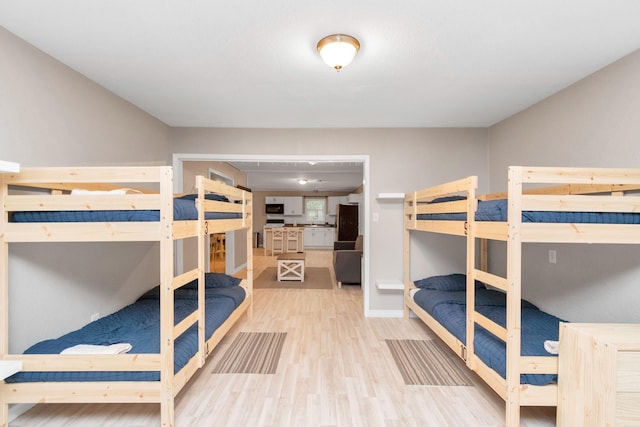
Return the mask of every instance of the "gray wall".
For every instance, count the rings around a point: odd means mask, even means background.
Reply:
[[[621,167],[640,168],[640,54],[639,50],[614,63],[541,102],[489,129],[490,191],[506,191],[506,173],[508,165],[545,166]],[[530,244],[525,247],[524,286],[523,295],[553,313],[572,321],[617,322],[640,322],[640,286],[640,245],[558,245]],[[557,264],[548,264],[548,249],[557,249]],[[494,267],[503,268],[504,263],[501,259]]]
[[[167,165],[170,159],[169,127],[102,88],[88,79],[26,43],[0,27],[0,159],[20,163],[22,167],[37,166],[130,165]],[[127,303],[158,281],[159,259],[157,246],[148,243],[120,244],[10,244],[10,351],[19,352],[35,341],[59,335],[87,323],[93,313],[106,314]]]

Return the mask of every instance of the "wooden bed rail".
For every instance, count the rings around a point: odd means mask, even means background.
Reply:
[[[640,169],[585,168],[566,168],[511,166],[509,169],[522,186],[521,193],[525,195],[581,195],[600,194],[621,195],[626,192],[640,191]],[[504,199],[508,197],[507,191],[479,196],[480,200]],[[525,189],[524,186],[532,184],[558,184]]]
[[[469,176],[465,178],[406,194],[404,200],[404,220],[406,228],[418,229],[418,221],[417,216],[420,214],[463,213],[475,211],[476,204],[475,195],[478,180],[477,176]],[[467,200],[453,200],[445,202],[435,203],[430,203],[436,199],[451,196],[462,196]],[[467,234],[465,229],[461,234]],[[468,206],[471,200],[472,206]]]

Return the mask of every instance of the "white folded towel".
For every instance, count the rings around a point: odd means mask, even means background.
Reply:
[[[132,345],[129,343],[116,343],[118,344],[106,345],[97,345],[81,344],[70,347],[63,350],[60,354],[121,354],[129,352],[132,348]]]
[[[559,352],[559,341],[545,340],[544,345],[545,350],[551,354],[558,354]]]
[[[122,189],[104,190],[97,190],[75,189],[71,189],[71,195],[122,195],[134,193],[141,193],[140,191],[127,188],[120,188]]]

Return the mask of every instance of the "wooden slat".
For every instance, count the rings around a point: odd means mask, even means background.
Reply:
[[[14,383],[5,386],[5,392],[6,402],[10,404],[19,403],[83,403],[100,402],[107,403],[111,402],[134,403],[151,402],[156,403],[160,401],[160,382],[73,382],[73,387],[69,387],[69,383],[44,382],[22,383]]]
[[[430,201],[436,198],[443,197],[459,193],[467,192],[471,186],[476,185],[477,187],[477,177],[473,176],[469,176],[458,180],[434,186],[421,190],[415,192],[415,200],[418,202]]]
[[[577,195],[598,194],[621,195],[627,192],[636,191],[640,190],[640,184],[630,184],[626,185],[618,184],[566,184],[568,185],[549,186],[539,187],[527,189],[523,189],[523,194],[530,195]],[[489,200],[506,199],[509,195],[505,192],[493,193],[479,196],[479,200]]]
[[[460,201],[443,202],[439,203],[423,204],[418,204],[414,212],[418,214],[430,214],[453,213],[463,213],[467,212],[467,204],[466,200],[458,200]]]
[[[188,271],[176,276],[172,280],[172,287],[174,290],[179,288],[199,278],[199,269],[196,268]]]
[[[640,213],[640,197],[636,197],[628,196],[624,197],[616,196],[590,196],[578,195],[570,196],[566,195],[560,196],[534,195],[536,196],[523,196],[522,207],[522,211],[551,211],[574,212],[617,212]]]
[[[171,167],[52,167],[50,168],[22,168],[20,172],[7,174],[7,183],[11,185],[20,185],[34,183],[139,183],[155,183],[160,182],[162,176],[166,171],[171,169]]]
[[[416,228],[408,227],[412,230],[426,231],[431,232],[454,235],[462,236],[466,236],[466,229],[464,221],[445,221],[423,220],[415,220]]]
[[[86,211],[119,210],[158,210],[159,202],[159,195],[135,195],[114,195],[92,196],[52,195],[10,195],[6,196],[5,206],[6,210],[11,212],[18,211],[58,211],[63,210]]]
[[[506,222],[498,222],[476,221],[476,238],[480,238],[492,240],[506,241],[508,236],[508,228]]]
[[[507,341],[507,330],[490,319],[478,312],[474,312],[473,316],[473,320],[481,326],[486,329],[491,333],[505,342]]]
[[[186,221],[174,221],[171,226],[172,234],[172,238],[175,240],[183,239],[191,237],[196,237],[200,231],[200,227],[197,221],[191,220]]]
[[[176,339],[186,331],[186,330],[197,322],[201,312],[198,310],[196,310],[186,317],[176,325],[173,329],[173,339]]]
[[[43,355],[31,354],[9,355],[5,356],[5,360],[18,360],[22,361],[23,367],[23,371],[42,371],[46,372],[55,371],[115,371],[124,370],[147,371],[157,371],[159,368],[159,356],[156,354],[131,354],[108,355],[72,355],[50,354]]]
[[[205,220],[205,232],[208,234],[222,233],[224,232],[246,228],[250,225],[246,223],[242,219],[221,219],[217,220]]]
[[[475,278],[480,281],[487,284],[499,289],[503,291],[507,291],[507,283],[508,285],[507,279],[481,270],[475,269]]]
[[[198,176],[196,179],[196,188],[202,188],[205,192],[218,194],[223,195],[231,199],[240,200],[244,199],[248,193],[243,190],[233,187],[217,181],[210,180],[202,176]]]
[[[534,356],[522,356],[520,359],[520,370],[522,373],[533,374],[558,374],[558,357]]]
[[[543,386],[525,385],[520,385],[520,402],[521,406],[558,406],[558,388],[556,384],[548,384]]]
[[[518,173],[522,182],[533,183],[591,184],[621,184],[636,185],[640,184],[640,169],[607,168],[545,167],[519,167]]]
[[[160,233],[159,222],[98,222],[94,223],[5,223],[5,233],[4,237],[6,242],[91,242],[114,241],[158,241]]]
[[[203,204],[205,212],[213,212],[236,213],[242,213],[244,209],[244,205],[239,203],[233,203],[218,201],[208,200],[204,200]]]
[[[490,368],[478,357],[475,354],[468,357],[473,358],[474,365],[476,366],[475,371],[491,389],[492,389],[505,401],[507,397],[507,386],[504,378],[503,378],[494,370]]]
[[[521,228],[521,237],[523,242],[573,243],[600,243],[623,244],[638,244],[640,241],[640,228],[638,225],[624,224],[575,224],[522,223]]]

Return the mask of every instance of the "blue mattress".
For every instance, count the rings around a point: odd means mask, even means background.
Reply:
[[[522,211],[522,222],[565,223],[586,223],[621,224],[640,224],[640,213],[591,212],[566,212],[544,211]],[[508,206],[506,198],[497,200],[485,201],[478,201],[478,206],[475,217],[476,221],[507,221]],[[455,220],[462,221],[466,220],[466,213],[454,213],[448,214],[445,213],[441,214],[421,214],[417,215],[417,220]]]
[[[461,342],[466,343],[466,292],[420,289],[414,296],[415,302],[441,324]],[[523,299],[521,317],[521,356],[553,356],[544,349],[544,340],[550,340],[557,341],[559,334],[559,324],[562,320],[540,310],[532,304]],[[474,339],[475,354],[487,365],[506,379],[506,344],[477,324]],[[476,310],[480,313],[506,328],[506,298],[504,293],[483,288],[476,290]],[[521,374],[521,384],[544,385],[557,381],[557,375],[547,374]]]
[[[158,354],[160,350],[160,333],[159,288],[157,287],[142,296],[135,302],[110,315],[89,324],[80,329],[55,339],[42,341],[25,350],[25,354],[57,354],[66,348],[79,344],[108,345],[119,343],[129,343],[133,346],[129,354]],[[20,372],[6,379],[5,382],[70,381],[159,381],[160,375],[158,371],[115,371],[95,372],[84,371],[80,372]],[[207,340],[214,332],[245,299],[245,290],[239,286],[222,288],[207,288],[205,294],[205,334]],[[174,363],[174,371],[178,372],[198,350],[197,324],[193,326],[175,340]],[[182,288],[175,291],[174,315],[176,324],[197,309],[197,290],[187,285],[187,289]]]
[[[160,220],[160,210],[108,210],[106,211],[36,211],[14,212],[11,218],[11,222],[156,222]],[[187,195],[173,200],[174,210],[174,220],[196,220],[198,214],[193,195]],[[241,214],[237,213],[205,212],[205,219],[209,220],[222,219],[230,219],[241,218]],[[212,200],[229,201],[221,196],[217,196],[216,198],[210,197],[205,198]]]

